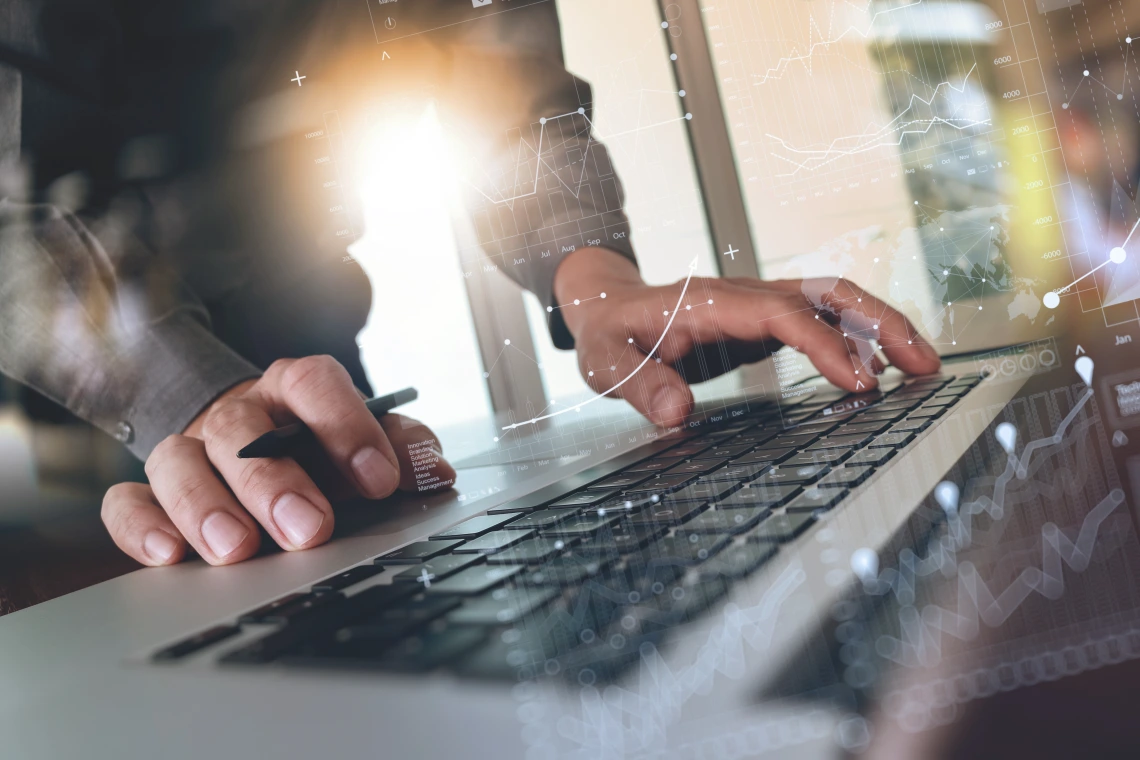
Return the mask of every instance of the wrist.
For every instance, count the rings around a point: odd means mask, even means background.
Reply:
[[[578,337],[589,316],[605,300],[593,300],[605,293],[605,299],[620,297],[622,293],[645,285],[636,266],[628,259],[613,251],[602,248],[591,247],[579,249],[563,259],[556,271],[553,286],[554,306],[561,309],[564,321],[572,336]]]

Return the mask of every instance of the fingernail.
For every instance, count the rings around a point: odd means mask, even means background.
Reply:
[[[211,551],[217,558],[221,559],[230,555],[244,542],[250,531],[248,527],[226,512],[219,511],[212,514],[203,522],[201,530],[203,537]]]
[[[174,538],[164,531],[154,530],[148,533],[144,540],[144,550],[148,557],[157,562],[163,564],[168,563],[178,547],[178,543]]]
[[[870,373],[877,377],[881,375],[885,372],[885,364],[876,356],[871,358],[870,367]]]
[[[299,547],[309,542],[319,531],[325,519],[325,514],[307,500],[295,494],[286,494],[278,499],[272,509],[273,520],[294,546]]]
[[[687,412],[688,400],[687,396],[675,388],[667,386],[659,391],[653,398],[650,414],[650,418],[656,425],[665,426],[678,417]]]
[[[375,448],[368,447],[358,451],[351,461],[351,465],[360,486],[367,496],[379,498],[387,495],[393,492],[399,484],[399,473],[389,460]]]

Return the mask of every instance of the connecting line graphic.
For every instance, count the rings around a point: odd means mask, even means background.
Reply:
[[[1133,226],[1124,241],[1118,246],[1111,249],[1108,259],[1076,279],[1073,283],[1054,291],[1047,292],[1042,299],[1045,306],[1050,309],[1056,309],[1060,303],[1060,294],[1068,292],[1080,282],[1109,264],[1122,264],[1127,258],[1127,251],[1125,247],[1130,241],[1140,225],[1140,219]]]
[[[647,354],[644,360],[626,377],[607,390],[586,400],[567,408],[502,427],[502,431],[509,431],[526,425],[530,425],[568,413],[580,411],[582,407],[589,405],[615,392],[637,375],[652,359],[668,335],[676,317],[682,306],[690,283],[699,261],[695,258],[688,267],[688,274],[685,280],[676,306],[672,311],[661,335],[653,347]]]
[[[811,60],[817,48],[830,46],[839,42],[853,32],[864,39],[869,37],[874,27],[876,20],[881,16],[901,10],[914,7],[922,4],[922,0],[917,0],[911,4],[880,10],[872,15],[866,31],[853,26],[848,28],[832,39],[822,40],[811,44],[807,52],[801,55],[781,58],[774,67],[770,68],[752,84],[759,86],[773,79],[780,78],[788,66],[793,63]],[[813,17],[811,23],[811,27],[818,28]],[[812,69],[810,63],[807,70],[811,73]]]
[[[1059,445],[1078,415],[1094,394],[1090,387],[1063,420],[1054,435],[1028,443],[1019,458],[1012,450],[1014,439],[1001,440],[1003,434],[999,425],[999,440],[1010,452],[1005,470],[995,480],[992,498],[982,498],[958,508],[956,487],[946,483],[935,490],[949,518],[946,535],[921,559],[908,549],[900,553],[898,568],[889,568],[880,574],[860,572],[865,593],[881,596],[893,594],[902,608],[899,615],[902,639],[882,635],[876,647],[881,655],[904,666],[935,666],[941,658],[940,634],[948,634],[965,641],[977,637],[982,622],[993,628],[1004,623],[1034,591],[1052,600],[1060,597],[1064,589],[1062,561],[1077,573],[1088,568],[1101,525],[1125,500],[1123,492],[1116,488],[1088,513],[1074,542],[1052,522],[1042,526],[1042,566],[1025,568],[1013,582],[995,596],[971,562],[958,563],[958,553],[972,544],[972,517],[985,512],[996,520],[1004,516],[1007,485],[1015,478],[1026,479],[1032,457],[1041,448]],[[913,605],[918,579],[938,573],[948,576],[956,572],[958,577],[958,608],[956,612],[931,604],[919,611]],[[1015,436],[1011,427],[1004,435]]]
[[[535,175],[533,181],[534,190],[509,197],[494,197],[472,182],[465,180],[469,186],[491,203],[510,206],[516,202],[537,195],[543,167],[547,168],[564,188],[577,200],[580,195],[587,176],[586,161],[594,145],[630,134],[691,119],[691,114],[649,125],[607,135],[599,135],[596,141],[594,137],[595,127],[593,121],[586,115],[585,108],[576,111],[540,119],[540,128],[537,148],[532,146],[524,139],[520,139],[516,165],[515,188],[519,185],[518,170],[523,164],[524,147],[533,151],[536,159]],[[573,187],[559,176],[558,170],[542,158],[548,123],[576,116],[580,116],[586,123],[586,145],[582,152],[581,162],[583,167],[577,186]]]
[[[1099,85],[1112,95],[1115,95],[1117,100],[1124,100],[1124,92],[1127,88],[1128,80],[1128,67],[1131,50],[1132,37],[1128,36],[1125,40],[1127,45],[1124,58],[1124,68],[1120,92],[1116,92],[1104,82],[1090,74],[1092,73],[1086,68],[1083,72],[1083,76],[1070,97],[1066,101],[1062,103],[1062,108],[1067,110],[1070,106],[1083,85],[1085,80],[1089,80]]]
[[[940,117],[902,121],[918,102],[931,106],[943,86],[959,93],[964,93],[969,79],[977,69],[976,62],[963,77],[961,87],[956,87],[948,81],[939,83],[928,100],[916,94],[911,95],[908,105],[895,118],[873,133],[840,137],[824,148],[814,149],[800,149],[792,147],[783,139],[767,133],[767,138],[777,141],[788,152],[811,156],[802,163],[775,153],[770,154],[797,167],[795,171],[781,176],[793,176],[801,170],[814,170],[847,156],[853,156],[883,147],[900,147],[908,135],[926,135],[939,123],[960,131],[979,126],[991,125],[989,120],[975,121],[963,119],[948,119]],[[849,148],[836,148],[837,144],[848,140],[860,140],[864,142]],[[926,124],[924,129],[908,129],[916,124]],[[898,139],[892,142],[889,137],[897,133]],[[954,121],[968,122],[959,126]],[[819,162],[812,166],[813,161]]]

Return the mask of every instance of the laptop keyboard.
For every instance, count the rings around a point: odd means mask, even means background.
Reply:
[[[265,632],[226,650],[218,660],[226,665],[367,669],[417,673],[444,668],[461,675],[514,681],[539,674],[562,675],[582,685],[612,679],[638,658],[643,644],[658,645],[669,630],[701,614],[727,594],[732,583],[755,572],[901,452],[983,380],[979,377],[938,376],[897,382],[870,394],[813,396],[794,406],[752,408],[718,424],[709,420],[673,440],[652,444],[652,454],[598,476],[576,476],[319,582],[239,616],[235,624],[213,627],[153,654],[154,661],[177,661],[250,632]]]

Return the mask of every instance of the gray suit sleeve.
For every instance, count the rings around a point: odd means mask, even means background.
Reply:
[[[590,85],[565,70],[557,12],[552,4],[542,4],[472,25],[456,41],[456,59],[464,61],[453,100],[459,103],[452,132],[464,133],[464,123],[480,125],[473,132],[492,137],[463,144],[471,159],[465,175],[480,178],[467,184],[467,202],[483,252],[502,272],[535,294],[544,307],[554,307],[553,280],[563,258],[581,247],[601,247],[613,250],[636,264],[621,182],[616,174],[607,148],[597,139],[593,123],[593,97]],[[559,348],[573,348],[573,341],[556,308],[549,317],[552,337]]]
[[[182,431],[197,414],[226,389],[261,373],[210,333],[207,311],[176,277],[166,272],[154,256],[126,240],[111,254],[76,217],[51,207],[19,205],[0,200],[0,372],[35,389],[117,438],[143,460],[164,437]]]

